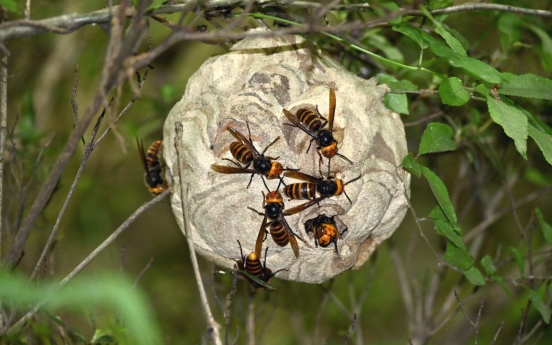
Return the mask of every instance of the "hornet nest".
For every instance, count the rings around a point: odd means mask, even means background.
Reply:
[[[351,74],[337,62],[321,53],[313,44],[298,35],[272,38],[247,38],[233,46],[229,53],[208,59],[190,79],[183,97],[171,110],[164,127],[164,158],[172,176],[172,208],[179,225],[183,229],[183,214],[181,204],[179,164],[175,144],[175,124],[180,121],[183,126],[183,150],[180,154],[185,166],[184,179],[188,186],[188,200],[192,233],[196,252],[224,268],[233,268],[240,256],[237,240],[241,242],[246,256],[254,249],[263,218],[247,207],[262,211],[263,193],[267,191],[259,174],[254,176],[252,184],[246,189],[251,174],[221,174],[210,169],[212,164],[236,166],[222,158],[233,158],[229,151],[230,144],[236,140],[227,129],[228,125],[248,137],[247,122],[251,131],[251,141],[260,152],[277,137],[281,137],[264,155],[276,157],[286,168],[300,168],[303,173],[319,177],[319,158],[315,151],[316,141],[306,154],[311,138],[297,127],[288,126],[283,108],[294,114],[300,109],[318,110],[327,118],[329,106],[329,89],[335,90],[336,104],[333,134],[339,144],[339,152],[353,161],[352,165],[337,156],[331,160],[332,174],[346,182],[360,175],[361,179],[344,186],[352,205],[344,195],[330,197],[300,213],[285,217],[292,229],[307,242],[298,241],[301,256],[296,258],[290,246],[280,247],[268,235],[263,245],[263,261],[266,246],[268,250],[266,265],[273,271],[284,269],[277,274],[277,278],[310,283],[321,283],[351,268],[359,268],[381,242],[390,237],[402,220],[407,209],[410,175],[402,169],[401,162],[407,151],[404,128],[399,115],[387,109],[381,101],[388,88],[374,80],[364,80]],[[315,246],[315,240],[306,233],[304,223],[320,214],[335,218],[339,229],[348,228],[337,241],[339,252],[335,252],[333,244],[326,247]],[[306,200],[289,200],[284,196],[286,209],[299,205]],[[279,179],[265,180],[271,190],[276,189]],[[327,175],[327,161],[324,157],[321,171]],[[302,182],[285,177],[285,184]]]

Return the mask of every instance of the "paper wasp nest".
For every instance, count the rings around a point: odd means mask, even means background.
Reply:
[[[298,128],[285,125],[288,121],[282,112],[284,108],[294,114],[301,108],[318,109],[323,116],[328,116],[330,87],[335,90],[337,103],[333,133],[339,144],[339,152],[353,161],[353,166],[338,157],[331,159],[332,174],[346,182],[360,175],[361,179],[344,186],[353,204],[343,195],[328,198],[300,213],[286,217],[289,224],[306,242],[299,241],[300,257],[296,259],[290,246],[278,247],[269,234],[263,245],[263,252],[268,247],[267,267],[274,271],[285,268],[275,277],[299,282],[319,283],[329,279],[352,267],[359,268],[381,242],[391,236],[402,220],[406,211],[410,177],[400,166],[407,151],[403,125],[399,116],[385,108],[382,99],[387,89],[373,80],[364,80],[353,75],[332,59],[323,55],[313,44],[298,36],[273,38],[248,38],[234,45],[229,53],[208,59],[190,79],[183,97],[170,112],[164,127],[164,158],[173,178],[171,206],[179,224],[183,228],[178,162],[175,145],[175,123],[180,121],[184,127],[182,159],[185,163],[184,178],[189,187],[188,195],[193,238],[197,252],[222,267],[233,268],[240,255],[237,239],[241,242],[245,256],[253,251],[263,218],[246,207],[251,206],[262,213],[263,193],[267,190],[257,174],[248,190],[249,174],[220,174],[211,169],[212,164],[235,166],[222,158],[232,158],[228,146],[236,140],[226,129],[229,124],[247,137],[246,120],[250,124],[252,142],[260,153],[276,137],[282,137],[264,154],[277,157],[284,167],[300,168],[301,172],[320,177],[316,144],[306,153],[311,138]],[[315,246],[314,240],[305,233],[304,222],[323,213],[330,217],[336,215],[339,230],[345,225],[349,228],[338,241],[339,256],[334,250],[333,244],[325,248]],[[297,206],[306,200],[290,200],[284,195],[285,208]],[[278,184],[277,180],[267,180],[268,187],[273,191]],[[323,159],[322,172],[327,174],[327,158]],[[302,182],[285,177],[285,184]]]

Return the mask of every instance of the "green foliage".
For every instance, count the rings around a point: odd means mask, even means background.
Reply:
[[[545,240],[550,244],[552,244],[552,226],[551,226],[545,221],[543,216],[539,208],[535,208],[535,213],[537,216],[538,221],[544,236]]]
[[[523,257],[521,253],[518,249],[511,247],[510,246],[510,251],[514,259],[519,271],[521,277],[525,276],[524,275],[525,263]]]
[[[422,174],[428,182],[432,190],[434,195],[450,223],[456,228],[458,227],[457,222],[457,218],[446,187],[440,178],[434,173],[426,167],[422,167]]]
[[[550,318],[551,312],[549,308],[545,302],[544,301],[542,297],[538,292],[531,289],[527,287],[525,287],[525,288],[529,295],[529,298],[534,305],[537,310],[541,315],[545,323],[548,324],[550,323]]]
[[[534,25],[527,25],[527,28],[534,32],[541,40],[540,52],[542,60],[543,66],[547,72],[552,72],[552,39],[545,30]]]
[[[552,136],[543,132],[532,126],[529,126],[528,131],[529,136],[536,142],[543,154],[547,162],[552,166]]]
[[[489,108],[489,113],[494,122],[502,126],[506,134],[513,139],[517,150],[527,160],[526,150],[527,152],[528,122],[527,117],[517,108],[506,104],[493,98],[492,96],[487,96],[487,104]]]
[[[420,142],[419,151],[419,155],[430,153],[443,152],[452,151],[456,149],[456,144],[453,138],[453,131],[451,127],[447,125],[439,123],[430,123],[424,132]]]
[[[0,5],[9,11],[14,12],[18,12],[17,3],[13,0],[0,0]]]
[[[29,146],[39,146],[39,142],[42,137],[42,135],[36,126],[36,115],[34,107],[34,103],[32,98],[30,94],[25,94],[23,97],[22,104],[21,115],[19,120],[17,124],[17,128],[16,137],[20,140],[22,149],[27,150]]]
[[[463,271],[464,275],[470,283],[476,286],[482,286],[486,285],[485,280],[483,276],[479,270],[475,267],[473,266],[466,270]]]
[[[507,95],[541,99],[552,100],[552,84],[552,80],[531,74],[517,75],[509,73],[501,73],[502,80],[503,80],[498,91],[501,94]]]
[[[419,164],[411,153],[408,154],[408,155],[404,157],[402,164],[404,169],[418,177],[418,178],[421,177],[422,171],[422,165]]]
[[[451,77],[446,79],[439,87],[439,94],[444,105],[445,104],[455,106],[460,106],[466,103],[470,99],[470,95],[468,91],[463,87],[462,83],[459,79],[455,77]]]
[[[276,289],[272,286],[270,285],[266,282],[258,278],[244,270],[237,270],[237,272],[238,272],[246,277],[246,278],[259,285],[263,288],[261,289],[265,289],[268,291],[275,291]]]
[[[407,98],[405,94],[395,94],[391,92],[384,95],[384,103],[388,109],[392,110],[400,114],[408,115],[408,102]],[[416,90],[417,86],[407,80],[398,81],[397,79],[389,75],[379,74],[377,77],[380,83],[382,83],[388,86],[393,90]]]
[[[120,277],[106,277],[99,279],[91,277],[87,278],[77,278],[65,287],[59,289],[50,284],[43,284],[39,287],[30,286],[25,279],[6,272],[0,272],[0,299],[6,303],[18,305],[35,305],[41,302],[42,308],[55,309],[90,310],[102,305],[115,308],[125,322],[128,329],[124,338],[118,339],[119,343],[150,344],[159,344],[161,340],[160,334],[155,322],[151,319],[148,304],[142,294],[137,290],[133,288],[132,283]],[[47,311],[46,315],[58,325],[64,325],[59,318]],[[133,341],[129,342],[131,337]]]

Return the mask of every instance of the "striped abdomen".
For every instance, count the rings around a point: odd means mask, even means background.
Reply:
[[[163,141],[161,140],[157,140],[151,144],[147,150],[146,155],[146,162],[148,167],[150,168],[154,168],[159,166],[159,160],[162,153],[163,145]]]
[[[289,242],[289,235],[280,221],[274,221],[270,224],[269,229],[270,233],[273,240],[276,244],[282,247],[286,246]]]
[[[245,270],[250,274],[258,278],[260,278],[261,277],[263,272],[263,268],[260,260],[254,252],[251,252],[246,259],[246,261]]]
[[[311,130],[316,131],[321,127],[322,123],[322,121],[319,116],[312,111],[308,109],[299,109],[296,115],[297,119],[302,122],[310,128]]]
[[[302,182],[304,183],[300,183],[290,184],[284,187],[284,193],[288,198],[293,199],[311,199],[315,197],[316,191],[316,185],[312,183]]]
[[[236,141],[237,142],[232,142],[230,146],[230,151],[233,157],[241,163],[246,165],[250,163],[253,159],[254,158],[252,153],[241,143]]]

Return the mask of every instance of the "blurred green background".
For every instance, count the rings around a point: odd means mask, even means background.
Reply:
[[[439,263],[421,236],[413,215],[409,212],[399,229],[360,270],[348,272],[321,286],[271,280],[275,293],[258,292],[251,296],[248,284],[240,279],[233,304],[230,341],[239,333],[238,344],[245,343],[247,318],[250,299],[254,299],[257,344],[342,344],[351,325],[342,308],[359,315],[351,343],[378,344],[406,344],[411,335],[393,254],[415,278],[423,297],[431,293],[431,281]],[[15,126],[14,136],[21,175],[12,162],[6,163],[2,252],[6,254],[10,240],[22,214],[20,202],[28,209],[40,184],[57,158],[75,124],[70,102],[77,64],[79,82],[76,97],[80,115],[84,112],[98,85],[108,39],[106,32],[99,26],[88,26],[67,35],[44,34],[9,41],[8,120],[10,130]],[[92,154],[64,218],[42,280],[58,282],[92,251],[138,207],[152,198],[143,181],[144,174],[135,144],[136,135],[146,144],[162,138],[162,126],[166,115],[183,94],[188,79],[208,57],[226,52],[228,45],[210,45],[198,42],[181,42],[172,47],[154,61],[141,95],[116,127],[124,142],[111,133]],[[427,122],[419,121],[439,111],[461,138],[458,151],[445,155],[436,155],[421,161],[442,177],[447,186],[465,232],[489,216],[485,211],[494,194],[502,192],[503,180],[517,179],[511,190],[516,201],[544,189],[543,195],[516,209],[523,227],[530,221],[532,209],[539,206],[549,222],[551,198],[549,191],[551,169],[534,143],[528,143],[528,161],[522,159],[499,127],[493,126],[481,136],[474,131],[488,119],[485,103],[472,101],[461,109],[445,107],[430,96],[409,95],[413,112],[404,118],[410,151],[415,151]],[[168,344],[204,344],[205,325],[185,239],[176,224],[167,199],[139,217],[112,246],[102,253],[81,275],[95,277],[120,272],[131,279],[136,278],[153,257],[153,263],[137,284],[151,302],[151,310]],[[449,303],[454,289],[465,303],[464,310],[474,321],[482,298],[486,299],[479,326],[480,344],[489,344],[503,321],[498,343],[514,343],[527,298],[513,281],[506,282],[512,292],[511,298],[495,283],[476,289],[464,280],[458,272],[442,268],[435,300],[435,314],[443,303]],[[492,12],[478,11],[450,15],[447,24],[460,32],[470,43],[469,54],[506,71],[518,74],[529,73],[551,77],[543,67],[539,37],[525,31],[509,51],[505,52],[496,27],[501,17]],[[44,212],[38,220],[25,246],[25,254],[17,270],[32,273],[82,159],[82,143],[64,173],[57,189]],[[502,275],[511,279],[516,278],[516,266],[507,256],[507,247],[519,245],[521,236],[510,211],[487,229],[477,259],[486,254],[499,258]],[[339,54],[347,48],[313,34],[312,38],[354,72],[370,78],[381,72],[422,85],[432,84],[431,76],[406,72],[386,67],[370,59],[347,58]],[[417,61],[418,49],[412,41],[387,27],[366,30],[363,43],[399,56],[408,64]],[[440,321],[449,320],[428,340],[430,344],[467,344],[473,342],[473,329],[461,311],[457,310],[426,326],[433,329]],[[113,320],[113,313],[100,308],[76,313],[60,311],[57,315],[90,339],[96,328],[107,328]],[[32,2],[31,19],[42,19],[66,13],[94,11],[103,7],[103,1],[42,1]],[[212,296],[215,290],[223,305],[232,283],[231,276],[216,274],[213,280],[211,263],[199,259],[203,277],[217,321],[224,325],[223,313]],[[436,204],[426,181],[412,177],[412,202],[418,217],[426,217]],[[550,248],[533,225],[532,230],[533,251],[540,253],[538,275],[550,276]],[[542,116],[543,121],[550,123],[551,103],[525,100],[522,105]],[[152,42],[154,48],[166,38],[171,30],[150,19]],[[432,224],[421,221],[430,246],[441,252],[444,244],[433,230]],[[37,176],[22,196],[13,176],[29,178],[36,167]],[[517,6],[550,9],[550,2],[544,1],[509,1]],[[41,148],[55,134],[38,168],[34,162]],[[541,316],[532,308],[525,323],[532,327],[539,322]],[[534,343],[545,344],[552,341],[552,331],[548,330]],[[122,106],[133,96],[128,84],[123,87]],[[502,162],[503,171],[496,172],[493,162]],[[337,22],[340,14],[330,13],[329,21]],[[500,202],[500,207],[508,207],[510,201],[505,197]],[[167,19],[177,22],[180,15],[167,15]],[[551,34],[550,20],[541,22]],[[330,287],[333,294],[324,293]]]

